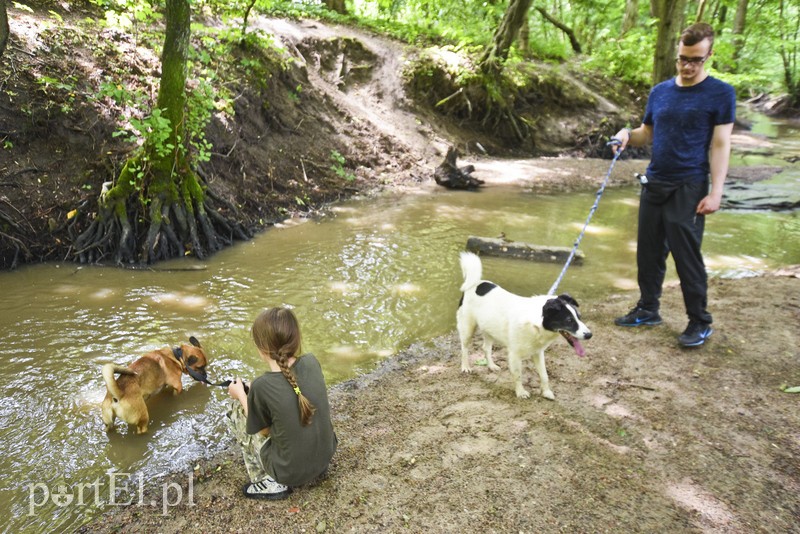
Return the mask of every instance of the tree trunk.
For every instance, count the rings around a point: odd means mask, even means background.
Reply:
[[[256,0],[249,0],[248,4],[245,9],[243,17],[241,36],[242,41],[245,39],[248,23],[249,16],[253,7],[255,6]]]
[[[696,12],[695,18],[695,22],[702,22],[704,17],[707,6],[707,0],[699,0]]]
[[[528,17],[526,16],[523,21],[523,23],[520,28],[517,42],[521,53],[526,58],[530,56],[530,29]]]
[[[779,7],[779,34],[781,38],[780,53],[784,69],[784,80],[789,97],[789,106],[794,107],[800,105],[800,80],[798,79],[797,66],[798,47],[796,43],[800,32],[800,15],[796,15],[797,20],[788,20],[788,16],[785,12],[785,4],[784,0],[780,0]]]
[[[148,135],[141,150],[127,161],[113,187],[100,197],[97,214],[88,228],[82,231],[75,241],[76,254],[82,262],[96,262],[112,255],[115,263],[143,263],[191,254],[201,259],[220,248],[220,240],[231,242],[234,236],[243,239],[249,237],[241,226],[228,221],[218,213],[213,213],[214,220],[231,238],[221,238],[213,226],[206,208],[206,192],[197,173],[191,166],[187,133],[185,126],[187,63],[190,40],[190,0],[166,0],[166,29],[161,61],[161,76],[156,105],[151,114],[151,119],[161,117],[164,136]]]
[[[342,14],[347,14],[346,6],[345,4],[345,0],[325,0],[325,4],[328,9],[337,13]]]
[[[0,0],[0,57],[2,57],[7,45],[8,39],[10,34],[10,30],[8,20],[6,0]]]
[[[748,0],[739,0],[738,2],[733,24],[732,32],[733,36],[733,44],[734,48],[732,57],[735,65],[737,64],[745,41],[744,36],[746,24],[746,17],[748,5]]]
[[[500,24],[496,30],[491,44],[484,53],[480,60],[480,70],[485,73],[495,74],[501,71],[503,62],[507,59],[510,48],[517,36],[518,32],[527,16],[532,0],[511,0]]]
[[[719,13],[717,19],[717,27],[723,27],[726,22],[727,18],[728,6],[724,4],[720,5]]]
[[[629,31],[638,25],[639,7],[639,0],[626,0],[626,4],[624,16],[621,28],[621,35],[625,35]]]
[[[658,19],[658,30],[655,50],[653,72],[653,85],[657,84],[674,76],[676,72],[675,61],[678,36],[683,19],[687,0],[655,0],[654,7],[658,10],[655,14]]]
[[[184,119],[186,103],[186,90],[188,50],[190,43],[190,7],[189,0],[166,0],[166,31],[161,60],[161,76],[156,106],[170,122],[171,129],[168,143],[174,147],[170,154],[153,159],[153,168],[168,174],[172,174],[175,164],[185,153],[185,136]]]
[[[581,54],[582,52],[581,46],[576,37],[574,31],[563,23],[548,13],[542,8],[538,6],[534,8],[549,22],[564,33],[569,39],[573,51],[577,54]]]

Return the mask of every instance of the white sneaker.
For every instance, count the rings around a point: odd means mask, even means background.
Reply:
[[[244,484],[243,490],[245,497],[250,498],[257,499],[278,500],[286,498],[292,491],[290,487],[279,483],[269,476],[260,482]]]

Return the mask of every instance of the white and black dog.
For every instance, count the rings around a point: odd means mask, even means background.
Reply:
[[[507,347],[509,369],[515,382],[516,397],[529,398],[529,392],[522,386],[522,359],[536,354],[535,365],[540,379],[541,395],[549,400],[554,400],[545,365],[544,352],[561,334],[581,357],[585,353],[578,339],[588,340],[593,336],[588,327],[581,321],[577,303],[570,295],[522,297],[509,292],[491,282],[482,280],[482,263],[477,255],[463,251],[459,258],[465,281],[461,287],[462,296],[456,316],[462,351],[462,372],[470,372],[469,348],[476,326],[483,334],[483,346],[489,369],[496,372],[500,369],[492,360],[493,343]]]

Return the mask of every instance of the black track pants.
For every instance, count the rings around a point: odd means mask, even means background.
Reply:
[[[638,306],[651,311],[658,311],[666,269],[666,258],[671,252],[679,277],[686,311],[690,320],[710,324],[713,320],[707,309],[707,276],[701,250],[704,227],[704,216],[696,214],[696,207],[708,193],[708,180],[700,183],[686,183],[677,188],[665,202],[658,204],[648,201],[648,190],[643,189],[640,201],[637,252],[638,280],[641,298]]]

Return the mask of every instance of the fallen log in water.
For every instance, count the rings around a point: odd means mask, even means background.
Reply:
[[[555,263],[566,262],[572,249],[568,247],[555,247],[536,245],[523,242],[511,241],[501,238],[492,238],[469,236],[467,242],[466,249],[474,253],[486,255]],[[577,250],[572,264],[580,265],[585,257],[582,251]]]

